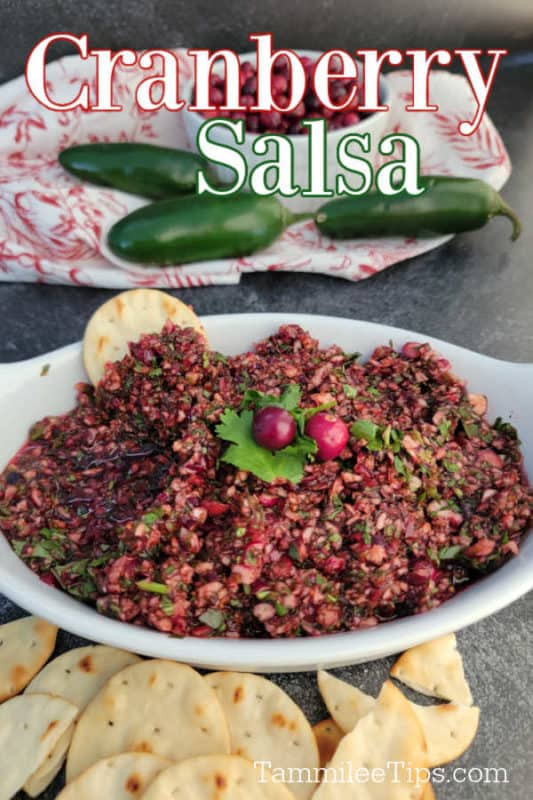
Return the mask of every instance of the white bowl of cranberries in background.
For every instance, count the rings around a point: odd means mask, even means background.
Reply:
[[[372,162],[376,160],[377,149],[380,139],[392,129],[392,110],[370,113],[358,112],[359,99],[356,94],[351,107],[339,112],[333,112],[323,106],[311,87],[311,78],[316,61],[323,54],[319,51],[294,50],[300,58],[306,71],[307,87],[303,100],[293,112],[283,113],[274,110],[262,113],[220,110],[206,112],[184,111],[185,128],[190,148],[196,149],[197,135],[202,124],[213,117],[244,121],[246,131],[243,144],[237,144],[229,129],[214,127],[209,133],[209,140],[238,149],[246,159],[249,173],[256,165],[275,158],[277,148],[270,143],[265,154],[258,155],[252,147],[259,134],[278,133],[288,137],[293,145],[293,172],[295,185],[306,191],[310,184],[310,162],[317,168],[316,151],[309,160],[309,134],[302,122],[309,119],[325,119],[327,126],[325,156],[326,175],[325,179],[328,189],[335,191],[336,175],[344,175],[350,185],[357,187],[361,177],[339,165],[337,155],[338,142],[348,133],[371,134],[371,153],[366,155],[354,142],[349,147],[349,153]],[[254,106],[256,99],[256,52],[239,55],[241,66],[241,105]],[[281,55],[273,66],[272,92],[278,105],[284,105],[290,80],[287,62]],[[298,212],[313,211],[332,197],[306,197],[298,193],[291,197],[278,197],[292,210]],[[210,85],[211,102],[216,105],[224,103],[224,74],[222,62],[214,64]],[[330,82],[330,96],[338,103],[351,89],[356,79],[340,78]],[[380,100],[384,105],[393,106],[390,87],[385,77],[380,76]],[[215,164],[215,171],[220,181],[231,182],[235,181],[235,172]],[[185,89],[184,98],[191,102],[195,83],[191,82]],[[361,75],[362,66],[358,61],[358,74]],[[335,71],[335,62],[333,58],[331,72]]]

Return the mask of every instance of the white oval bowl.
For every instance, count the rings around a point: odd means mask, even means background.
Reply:
[[[107,618],[61,591],[44,584],[13,552],[4,538],[0,536],[0,591],[19,606],[85,638],[150,656],[173,659],[208,668],[276,672],[301,671],[359,663],[386,656],[471,624],[499,610],[533,588],[533,536],[527,535],[523,541],[519,554],[494,573],[469,587],[433,611],[384,623],[372,629],[307,638],[283,640],[173,638],[163,633]],[[203,319],[212,347],[230,355],[242,352],[286,323],[300,324],[325,346],[336,343],[348,351],[359,351],[367,357],[374,347],[392,340],[397,347],[410,340],[426,341],[451,361],[454,372],[467,379],[470,390],[488,394],[490,418],[500,416],[516,425],[522,439],[526,470],[533,474],[533,365],[501,361],[413,332],[375,323],[316,315],[267,313],[211,316]],[[5,466],[25,440],[30,425],[44,415],[64,413],[75,405],[74,383],[86,379],[82,363],[80,342],[42,356],[14,364],[0,365],[0,466]],[[47,376],[41,376],[42,366],[49,365]]]
[[[343,136],[352,133],[367,133],[371,135],[371,153],[363,157],[372,161],[376,161],[378,143],[391,126],[393,99],[390,84],[384,76],[380,74],[380,98],[391,110],[373,113],[353,125],[329,131],[326,136],[327,183],[329,189],[334,190],[336,175],[343,175],[348,181],[353,180],[353,173],[340,167],[337,162],[337,147]],[[232,135],[226,130],[214,130],[210,134],[210,138],[215,142],[238,149],[246,159],[249,171],[258,164],[274,158],[274,148],[270,145],[266,155],[257,155],[253,149],[253,144],[260,133],[246,132],[243,145],[237,145]],[[310,176],[310,162],[308,152],[308,144],[309,138],[307,134],[286,135],[293,145],[294,161],[294,183],[306,189]],[[297,194],[292,197],[279,196],[279,200],[294,212],[314,211],[332,197],[305,197]],[[199,129],[206,120],[200,113],[186,109],[183,113],[185,130],[190,149],[196,150],[196,142]],[[225,181],[234,181],[234,172],[228,168],[215,165],[215,171],[219,179]],[[295,49],[294,53],[316,60],[322,55],[322,51]],[[256,61],[256,52],[238,54],[241,62],[250,61],[255,67]],[[189,103],[194,85],[191,79],[184,88],[183,96]],[[359,72],[363,67],[359,61]]]

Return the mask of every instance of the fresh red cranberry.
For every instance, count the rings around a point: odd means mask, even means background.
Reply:
[[[271,83],[272,91],[274,93],[286,94],[288,88],[288,82],[287,78],[283,75],[279,74],[273,74]]]
[[[354,112],[345,113],[342,117],[342,127],[349,126],[353,125],[359,122],[359,115]]]
[[[259,129],[259,116],[256,114],[247,114],[246,129],[251,132],[257,132]]]
[[[338,457],[347,444],[349,436],[349,432],[345,423],[338,417],[328,412],[319,412],[310,418],[305,429],[306,434],[315,440],[318,448],[317,453],[318,460],[323,461]]]
[[[301,119],[305,117],[306,113],[306,108],[304,102],[302,101],[290,112],[290,116],[297,119]]]
[[[257,411],[254,415],[252,431],[254,439],[260,446],[270,450],[278,450],[288,446],[293,441],[296,434],[296,424],[292,415],[285,409],[275,406],[268,406]]]
[[[219,106],[223,104],[224,100],[224,94],[222,90],[216,87],[211,87],[209,94],[210,103],[214,105]]]
[[[275,131],[279,127],[281,120],[281,116],[280,112],[274,110],[274,111],[265,112],[261,112],[259,116],[260,125],[266,129],[270,129]]]
[[[274,61],[272,73],[272,95],[275,105],[283,110],[256,113],[248,110],[257,104],[257,79],[255,67],[248,61],[242,63],[240,71],[240,104],[246,108],[244,117],[241,112],[203,112],[204,117],[209,118],[219,115],[245,121],[246,130],[253,133],[286,133],[296,135],[308,133],[307,129],[295,123],[299,120],[312,119],[325,119],[329,131],[353,125],[369,114],[358,111],[359,99],[357,91],[346,107],[335,111],[324,107],[312,88],[312,79],[315,63],[309,56],[301,57],[306,77],[306,87],[303,99],[294,110],[286,111],[291,87],[291,73],[288,60],[284,55]],[[330,66],[331,79],[330,86],[330,95],[334,104],[339,105],[346,102],[356,83],[355,79],[340,76],[341,66],[340,60],[333,60]],[[225,77],[213,73],[210,77],[210,92],[211,102],[219,107],[223,102],[225,91]]]
[[[246,95],[255,95],[257,88],[257,80],[254,74],[252,77],[248,78],[245,82],[242,87],[242,93]]]

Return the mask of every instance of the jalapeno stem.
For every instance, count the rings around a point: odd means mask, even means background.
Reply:
[[[513,228],[511,236],[511,240],[514,241],[520,236],[522,229],[522,224],[515,211],[498,195],[498,202],[490,216],[502,215],[512,220]]]

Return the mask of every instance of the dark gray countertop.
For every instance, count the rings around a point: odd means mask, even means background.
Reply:
[[[501,70],[488,108],[508,147],[515,170],[504,195],[524,219],[525,232],[514,246],[509,241],[509,225],[503,220],[494,221],[486,230],[461,236],[441,248],[356,284],[317,275],[271,273],[245,276],[240,286],[189,290],[178,293],[183,300],[194,304],[197,313],[260,311],[313,312],[371,320],[410,328],[504,359],[533,362],[532,300],[533,296],[533,226],[531,222],[533,171],[533,56],[521,59],[523,65]],[[533,594],[498,614],[462,632],[458,638],[475,699],[482,711],[480,729],[472,749],[458,762],[460,767],[497,767],[507,769],[509,783],[449,782],[435,788],[438,800],[525,800],[530,797],[533,780],[532,728],[533,696],[529,683],[532,676],[533,642]],[[107,291],[49,286],[0,284],[0,361],[14,361],[42,353],[80,338],[90,313],[111,293]],[[291,675],[276,678],[308,713],[314,722],[326,715],[318,697],[314,675]],[[387,673],[388,660],[337,671],[366,690],[376,691]],[[0,619],[7,620],[20,613],[6,600],[0,601]],[[59,649],[74,645],[75,639],[62,633],[59,640]]]

